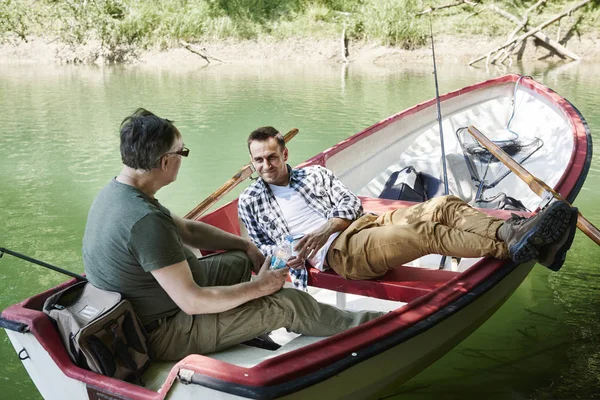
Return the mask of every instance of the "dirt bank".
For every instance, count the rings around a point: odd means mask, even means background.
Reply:
[[[195,48],[204,48],[211,55],[227,63],[236,64],[260,64],[290,62],[305,64],[334,63],[342,62],[339,40],[322,40],[299,38],[276,40],[267,38],[255,41],[236,41],[232,40],[197,43]],[[105,63],[100,45],[91,44],[74,50],[57,43],[47,43],[42,39],[33,38],[26,43],[0,45],[0,63],[99,63]],[[431,62],[431,49],[427,47],[411,51],[369,43],[351,42],[349,46],[349,61],[353,63],[378,65],[423,62]],[[503,43],[504,38],[477,37],[456,37],[447,36],[435,38],[436,59],[442,62],[466,63]],[[168,67],[170,65],[187,65],[194,66],[207,64],[204,59],[184,48],[180,47],[161,51],[155,50],[134,51],[125,58],[127,64]],[[600,37],[596,34],[589,34],[584,36],[571,38],[564,46],[586,61],[596,62],[600,61]],[[520,49],[519,57],[525,61],[542,60],[553,62],[561,59],[554,54],[540,43],[531,39]],[[212,58],[211,63],[217,64],[220,62]],[[517,61],[517,55],[512,56],[513,61]]]

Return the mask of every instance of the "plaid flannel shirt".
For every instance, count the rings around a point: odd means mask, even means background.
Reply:
[[[288,170],[290,174],[290,186],[302,197],[309,207],[326,219],[335,217],[353,221],[362,215],[362,205],[359,199],[329,170],[320,166],[311,166],[300,169],[292,169],[288,164]],[[246,227],[250,238],[266,257],[271,257],[278,243],[284,239],[290,232],[282,212],[270,188],[260,177],[259,179],[243,191],[239,198],[238,207],[238,215]],[[296,288],[306,289],[307,283],[307,273],[305,269],[290,270],[290,276]]]

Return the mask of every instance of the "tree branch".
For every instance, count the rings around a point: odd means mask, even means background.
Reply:
[[[196,50],[193,46],[193,45],[185,41],[181,40],[180,39],[180,44],[189,51],[203,58],[207,63],[208,64],[210,64],[210,59],[212,59],[218,61],[222,63],[226,63],[226,62],[208,53],[207,49],[203,47]]]
[[[431,6],[424,10],[416,14],[418,16],[426,14],[442,9],[458,6],[464,4],[474,5],[473,6],[480,4],[474,1],[464,0],[458,0],[458,1],[435,7],[431,7]]]
[[[509,40],[502,45],[475,59],[470,61],[467,65],[471,65],[485,58],[487,58],[492,54],[498,51],[510,46],[514,44],[513,48],[516,47],[527,38],[537,33],[542,29],[569,14],[577,9],[582,7],[590,2],[592,0],[584,0],[576,4],[567,10],[555,16],[534,28],[530,30],[524,34],[516,38]]]

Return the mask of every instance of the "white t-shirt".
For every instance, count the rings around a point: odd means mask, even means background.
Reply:
[[[291,235],[294,236],[311,233],[319,228],[328,221],[323,217],[307,205],[307,204],[297,192],[289,186],[280,186],[269,184],[269,186],[274,195],[276,200],[280,207],[289,229]],[[326,254],[331,244],[339,234],[341,232],[336,232],[330,236],[328,240],[325,244],[312,258],[308,260],[312,266],[320,270],[325,270]]]

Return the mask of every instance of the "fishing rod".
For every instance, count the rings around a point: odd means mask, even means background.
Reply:
[[[443,168],[444,188],[444,194],[447,195],[449,194],[448,181],[446,163],[444,140],[443,133],[442,124],[441,109],[439,91],[437,74],[434,44],[432,27],[431,14],[429,15],[430,33],[432,52],[433,63],[435,86],[436,95],[437,113],[437,118],[439,126],[440,141],[441,145],[442,161]]]
[[[83,276],[55,266],[19,253],[2,247],[0,247],[0,259],[5,253],[13,256],[27,261],[55,271],[72,277],[82,281],[87,281],[87,279]]]
[[[431,40],[432,53],[434,76],[436,97],[437,113],[437,117],[439,128],[440,142],[441,146],[442,160],[443,173],[444,187],[444,194],[447,195],[449,194],[447,171],[446,162],[444,141],[442,123],[441,110],[437,72],[435,54],[433,35],[431,15],[429,13],[430,36]],[[440,261],[439,269],[443,269],[446,262],[447,258],[444,254]]]

